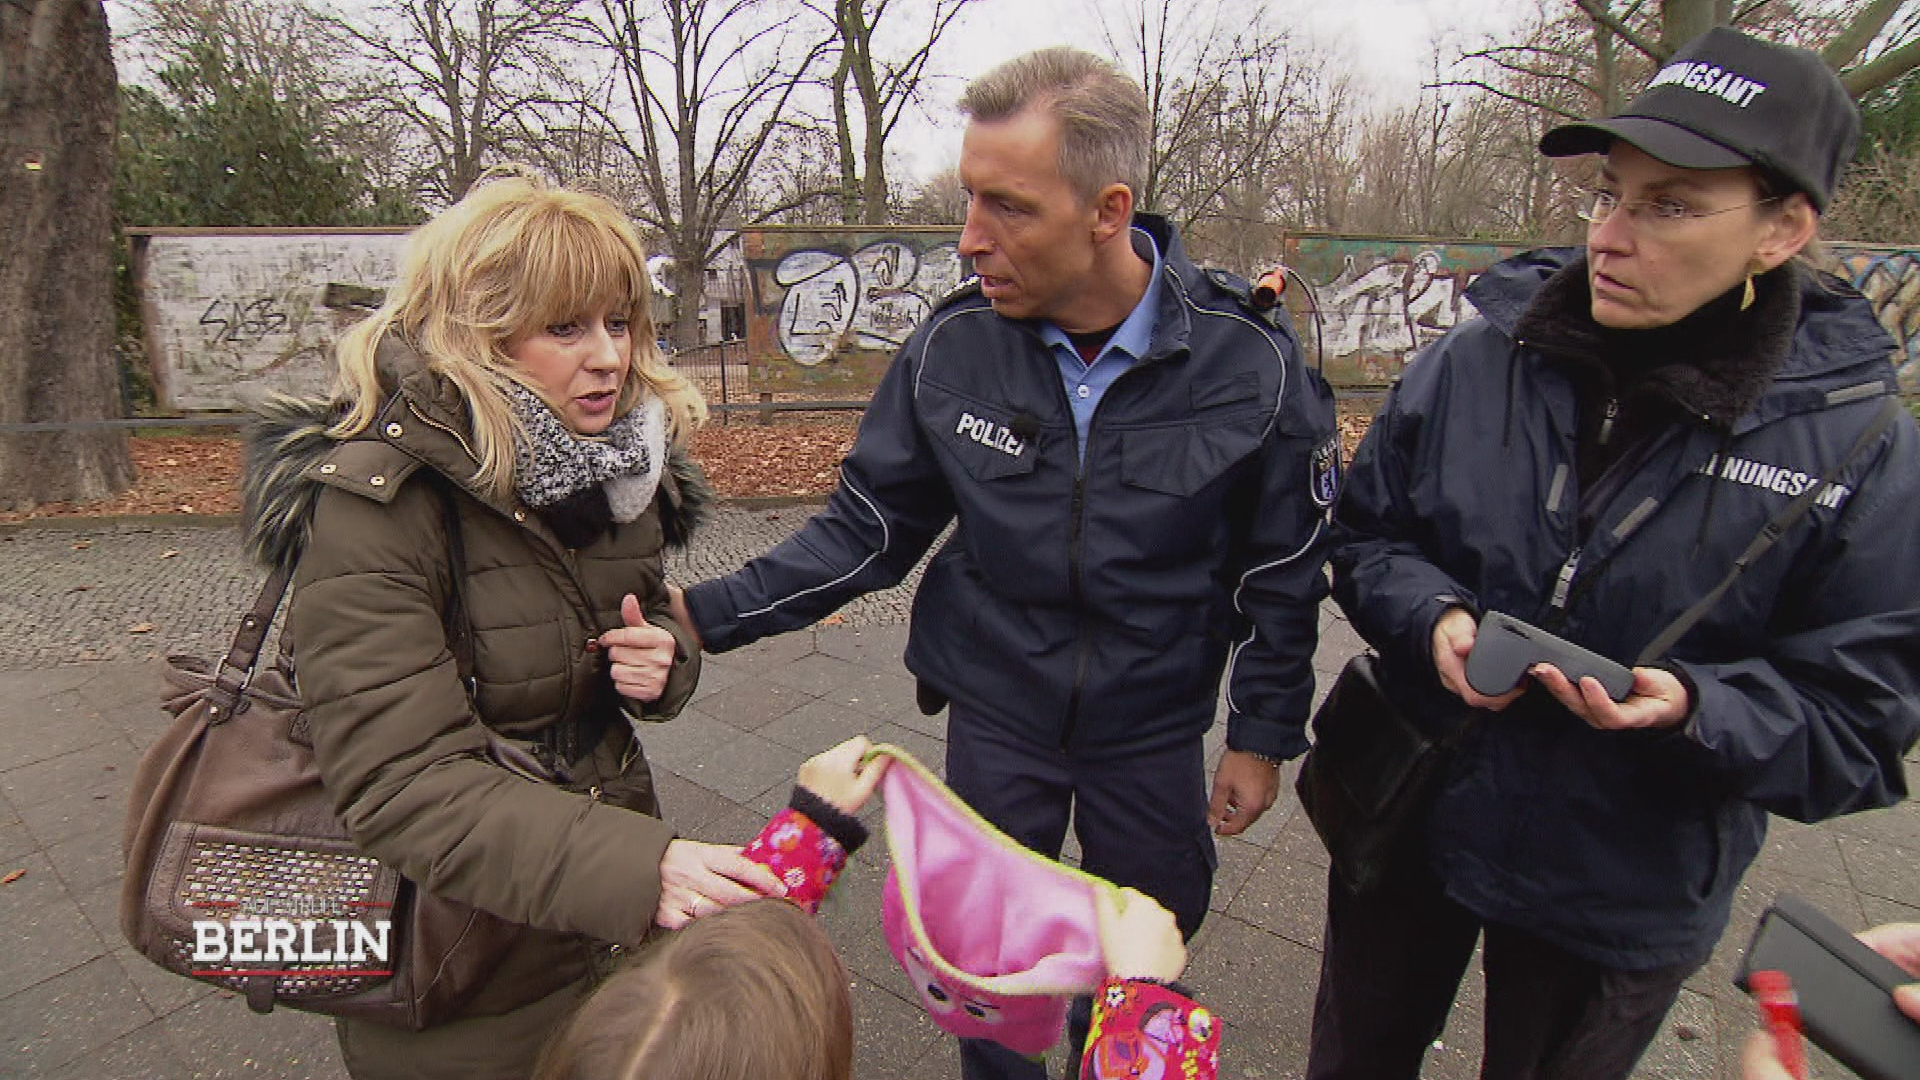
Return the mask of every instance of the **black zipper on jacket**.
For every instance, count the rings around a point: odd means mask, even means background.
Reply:
[[[1166,358],[1149,356],[1139,359],[1115,377],[1101,397],[1089,419],[1085,447],[1080,444],[1070,401],[1051,346],[1042,341],[1047,360],[1055,366],[1052,374],[1071,430],[1075,438],[1075,480],[1071,505],[1071,526],[1069,548],[1069,588],[1079,624],[1077,638],[1074,681],[1070,691],[1060,745],[1063,751],[1068,749],[1077,726],[1091,652],[1090,620],[1086,611],[1083,588],[1085,490],[1086,484],[1085,457],[1096,430],[1100,409],[1117,386],[1135,372]]]
[[[1074,680],[1070,691],[1061,740],[1061,750],[1067,750],[1076,727],[1090,656],[1090,622],[1085,608],[1082,590],[1085,479],[1083,462],[1077,462],[1071,509],[1071,526],[1069,552],[1069,585],[1078,623]],[[1089,420],[1089,442],[1093,425]]]
[[[1610,504],[1627,484],[1674,436],[1674,428],[1665,432],[1649,436],[1620,459],[1597,480],[1591,489],[1580,491],[1576,497],[1575,544],[1556,576],[1543,629],[1558,633],[1569,617],[1573,602],[1585,596],[1598,571],[1606,566],[1631,537],[1618,544],[1597,564],[1587,568],[1587,574],[1579,575],[1587,542],[1605,504]],[[1601,434],[1608,435],[1617,404],[1610,399]],[[1596,502],[1590,513],[1587,503],[1590,498]]]

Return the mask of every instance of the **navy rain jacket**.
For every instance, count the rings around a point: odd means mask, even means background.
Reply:
[[[1920,436],[1905,415],[1840,478],[1845,500],[1814,507],[1667,656],[1698,691],[1691,719],[1679,729],[1607,733],[1589,727],[1536,687],[1502,713],[1479,713],[1429,819],[1429,852],[1450,896],[1485,918],[1532,932],[1578,955],[1614,968],[1643,969],[1704,960],[1727,924],[1735,885],[1763,844],[1767,811],[1805,822],[1897,802],[1906,792],[1901,759],[1920,727],[1920,577],[1912,558],[1920,524]],[[1493,268],[1468,290],[1482,316],[1456,328],[1410,366],[1359,450],[1336,509],[1335,596],[1361,634],[1381,652],[1402,705],[1446,728],[1474,713],[1439,685],[1430,654],[1433,627],[1448,605],[1504,611],[1627,664],[1678,615],[1715,586],[1770,516],[1842,460],[1894,386],[1889,339],[1859,295],[1829,279],[1830,291],[1802,274],[1802,317],[1787,359],[1771,386],[1728,435],[1701,424],[1675,426],[1603,507],[1574,559],[1582,496],[1575,470],[1576,399],[1568,373],[1513,339],[1512,329],[1541,284],[1579,250],[1526,253]],[[1554,604],[1555,584],[1574,565],[1563,609]]]
[[[876,392],[828,506],[788,540],[734,574],[690,588],[687,601],[704,643],[717,652],[810,624],[860,594],[899,583],[951,520],[956,531],[930,563],[915,598],[905,663],[923,682],[974,714],[1040,745],[1134,752],[1201,735],[1212,722],[1223,667],[1230,667],[1228,745],[1278,757],[1304,753],[1327,528],[1336,462],[1332,393],[1303,363],[1294,335],[1251,313],[1235,293],[1190,262],[1166,221],[1143,213],[1134,222],[1160,246],[1165,277],[1150,353],[1114,381],[1092,418],[1083,468],[1060,369],[1033,324],[998,316],[976,289],[965,289],[938,307],[901,350]]]

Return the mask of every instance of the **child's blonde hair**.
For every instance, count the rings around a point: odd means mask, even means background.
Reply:
[[[848,975],[818,921],[788,901],[762,898],[701,919],[648,950],[638,961],[609,978],[561,1029],[542,1056],[535,1080],[852,1080],[853,1024]]]
[[[367,429],[386,404],[376,358],[383,340],[395,333],[461,391],[470,412],[478,485],[503,495],[512,492],[515,420],[505,389],[510,379],[539,392],[504,351],[509,340],[598,309],[627,315],[634,356],[615,411],[622,416],[652,393],[666,405],[670,440],[683,443],[708,416],[704,400],[686,378],[669,366],[655,344],[645,252],[629,219],[602,197],[555,187],[525,170],[509,167],[490,171],[460,201],[418,229],[406,240],[400,279],[377,312],[347,332],[337,344],[338,397],[346,412],[329,433],[344,439]]]

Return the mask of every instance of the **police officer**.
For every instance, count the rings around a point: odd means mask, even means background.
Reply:
[[[1071,813],[1087,870],[1158,898],[1191,936],[1206,913],[1216,859],[1211,833],[1239,834],[1275,801],[1278,763],[1305,750],[1325,532],[1337,465],[1331,392],[1302,363],[1294,336],[1253,313],[1240,290],[1196,269],[1167,221],[1135,211],[1151,138],[1145,95],[1106,60],[1060,47],[1018,57],[973,82],[960,104],[969,117],[959,171],[971,197],[960,247],[978,277],[938,307],[902,349],[875,394],[830,504],[788,541],[734,574],[687,590],[684,608],[710,651],[808,625],[859,594],[898,583],[951,520],[958,527],[929,565],[915,601],[906,660],[930,712],[950,701],[946,779],[982,815],[1031,848],[1057,858]],[[962,1044],[966,1076],[1042,1076],[1041,1066],[986,1042]],[[1207,789],[1202,745],[1226,672],[1228,747]],[[1085,1041],[1082,1010],[1070,1045]]]
[[[1902,755],[1920,730],[1920,582],[1907,547],[1920,529],[1920,435],[1892,402],[1891,342],[1863,297],[1798,263],[1855,145],[1860,120],[1841,84],[1817,56],[1718,28],[1681,49],[1619,117],[1551,130],[1540,145],[1548,156],[1602,154],[1597,185],[1585,198],[1586,248],[1524,254],[1491,269],[1468,290],[1481,316],[1456,328],[1411,366],[1362,444],[1336,511],[1335,596],[1380,655],[1401,707],[1451,732],[1471,721],[1408,865],[1364,896],[1332,880],[1308,1077],[1412,1080],[1442,1024],[1477,940],[1485,940],[1485,1078],[1625,1078],[1726,926],[1738,881],[1761,847],[1768,811],[1806,822],[1895,802],[1905,795]],[[1810,509],[1660,658],[1634,669],[1630,696],[1616,704],[1592,677],[1573,684],[1553,665],[1539,665],[1519,690],[1489,699],[1464,678],[1479,613],[1498,609],[1629,665],[1721,581],[1770,520],[1811,488]]]

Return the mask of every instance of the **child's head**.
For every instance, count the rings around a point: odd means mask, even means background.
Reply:
[[[844,1080],[852,1077],[852,1017],[848,975],[816,920],[785,900],[758,900],[700,919],[646,951],[639,959],[610,978],[580,1009],[547,1049],[537,1075],[540,1080]]]

